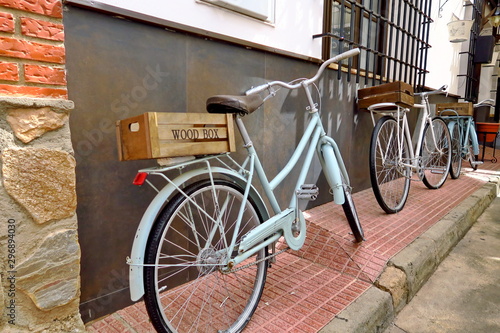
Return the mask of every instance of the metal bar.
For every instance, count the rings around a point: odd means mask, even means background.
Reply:
[[[350,39],[354,39],[356,37],[354,36],[355,32],[354,28],[355,26],[356,8],[355,6],[351,6],[350,24],[349,37]],[[352,65],[352,59],[348,59],[348,66],[347,77],[347,81],[350,82],[351,71]],[[360,73],[355,74],[358,76],[359,74]]]
[[[371,28],[372,8],[373,4],[373,0],[369,0],[369,10],[367,10],[368,14],[368,19],[367,44],[367,48],[370,49],[370,44]],[[369,72],[370,68],[369,66],[370,52],[368,52],[366,58],[365,70],[366,70],[365,80],[365,84],[368,84],[369,78]],[[365,15],[361,15],[361,20],[363,20],[364,16]]]
[[[344,0],[340,0],[341,7],[340,8],[340,28],[339,30],[341,38],[339,41],[339,47],[338,52],[339,54],[343,53],[343,42],[345,38],[344,34],[345,16],[345,12],[346,6],[345,8]],[[341,70],[342,62],[339,62],[339,68],[337,74],[339,80],[341,79],[341,75],[342,71]],[[349,37],[352,38],[352,36]]]

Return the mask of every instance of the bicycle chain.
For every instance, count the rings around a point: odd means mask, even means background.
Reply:
[[[290,247],[286,247],[286,248],[256,261],[242,266],[231,270],[226,272],[225,271],[221,271],[222,274],[228,274],[233,273],[238,271],[249,267],[253,265],[256,265],[263,261],[265,261],[274,257],[290,249]]]

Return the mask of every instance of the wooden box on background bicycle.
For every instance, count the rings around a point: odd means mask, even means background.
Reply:
[[[234,126],[233,114],[183,113],[148,112],[141,115],[118,121],[116,125],[117,133],[119,158],[121,161],[185,156],[192,155],[209,155],[235,151]]]
[[[372,87],[360,89],[358,91],[358,105],[360,109],[365,109],[374,104],[381,103],[394,103],[403,107],[409,108],[414,106],[414,91],[411,85],[401,81],[396,81],[394,82],[388,83]]]
[[[460,116],[473,116],[473,103],[471,102],[463,102],[461,103],[442,103],[436,104],[436,111],[438,115],[441,111],[443,111],[449,109],[456,111]],[[452,115],[450,114],[445,114],[448,115]]]

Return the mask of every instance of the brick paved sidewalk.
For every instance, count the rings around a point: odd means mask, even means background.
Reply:
[[[429,190],[420,182],[412,182],[408,200],[403,210],[396,214],[386,215],[378,205],[371,189],[355,193],[353,197],[367,240],[361,244],[354,244],[341,207],[331,203],[317,207],[305,212],[305,216],[308,222],[308,234],[306,243],[300,251],[290,251],[281,255],[269,271],[265,288],[261,301],[245,332],[317,332],[370,287],[384,269],[386,262],[487,182],[490,176],[499,175],[500,164],[487,161],[475,171],[469,168],[467,163],[463,163],[463,173],[457,181],[449,178],[440,190]],[[86,326],[89,332],[109,333],[114,332],[154,332],[142,301]],[[491,159],[491,152],[487,149],[485,159]]]

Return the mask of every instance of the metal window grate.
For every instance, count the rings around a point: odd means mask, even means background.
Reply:
[[[467,73],[459,75],[465,77],[466,83],[464,100],[476,103],[478,101],[479,91],[479,79],[481,72],[481,65],[473,63],[476,50],[477,39],[481,30],[482,16],[485,4],[484,0],[476,0],[473,2],[467,3],[466,6],[472,6],[472,20],[474,20],[470,34],[469,48],[468,52],[462,52],[459,54],[467,54]]]
[[[418,0],[410,2],[409,0],[331,0],[325,1],[324,16],[324,33],[312,36],[314,38],[325,37],[323,41],[323,58],[327,59],[350,48],[359,47],[362,51],[361,55],[356,59],[345,60],[343,66],[347,71],[348,81],[354,73],[356,82],[367,85],[375,85],[391,81],[400,80],[412,84],[415,88],[425,86],[426,64],[427,52],[430,47],[428,42],[429,34],[429,25],[432,21],[430,16],[431,6],[431,0]]]

